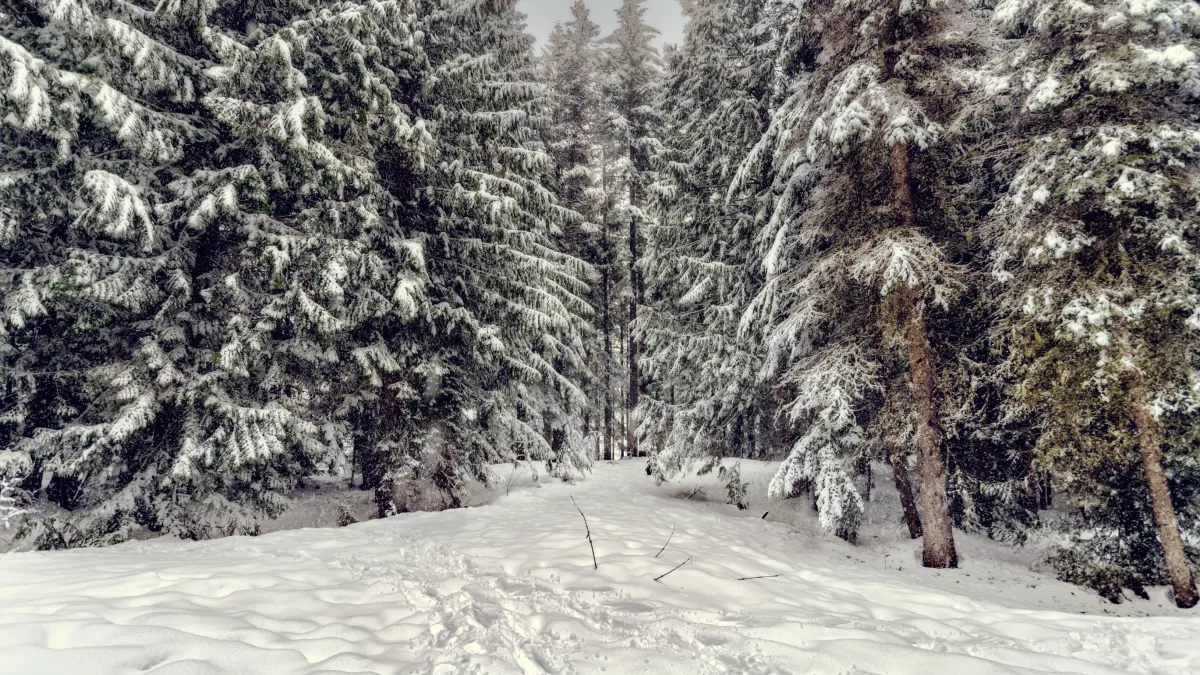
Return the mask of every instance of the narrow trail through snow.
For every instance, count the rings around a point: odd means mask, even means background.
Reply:
[[[1085,615],[1023,607],[1024,595],[991,597],[968,557],[963,571],[890,570],[864,562],[869,553],[725,506],[677,498],[679,486],[654,486],[637,462],[600,466],[586,482],[522,487],[491,505],[432,514],[410,514],[339,529],[310,529],[198,543],[158,540],[93,550],[0,556],[0,675],[80,673],[176,675],[342,673],[636,673],[643,674],[760,673],[877,674],[990,673],[1200,674],[1200,617],[1185,615],[1139,618]],[[600,564],[595,570],[572,494],[588,517]],[[1070,588],[1047,579],[1046,592],[1066,595]],[[664,552],[655,559],[673,525],[676,530]],[[653,578],[692,558],[658,583]],[[782,575],[746,582],[740,577]]]

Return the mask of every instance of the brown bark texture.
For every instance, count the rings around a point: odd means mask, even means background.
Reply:
[[[1132,417],[1138,431],[1139,451],[1157,525],[1177,606],[1184,609],[1194,607],[1200,602],[1192,572],[1189,565],[1163,465],[1163,456],[1156,421],[1146,403],[1147,397],[1142,386],[1137,385],[1132,392]]]
[[[918,291],[909,289],[908,310],[904,328],[908,349],[908,364],[914,408],[918,471],[921,480],[920,491],[921,518],[923,535],[923,565],[934,568],[957,568],[957,557],[949,511],[946,487],[947,473],[942,457],[942,435],[937,423],[936,380],[932,354],[927,337],[923,313],[919,306]]]
[[[923,308],[924,288],[911,287],[898,292],[903,333],[907,344],[909,376],[915,417],[914,421],[917,449],[923,543],[923,565],[934,568],[957,568],[957,557],[946,492],[947,472],[942,456],[942,434],[937,422],[936,374],[932,350],[929,344]],[[911,228],[916,224],[915,207],[909,177],[909,159],[907,146],[896,142],[891,148],[890,166],[894,193],[893,205],[903,226]]]

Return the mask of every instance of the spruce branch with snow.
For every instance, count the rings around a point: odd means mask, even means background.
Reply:
[[[1036,447],[1040,463],[1057,473],[1065,488],[1083,502],[1083,527],[1141,543],[1104,552],[1078,539],[1059,559],[1068,578],[1103,580],[1108,595],[1114,582],[1139,587],[1149,579],[1171,581],[1178,606],[1191,607],[1199,601],[1182,531],[1194,530],[1195,452],[1189,451],[1195,387],[1196,270],[1192,224],[1198,195],[1186,167],[1196,161],[1198,132],[1188,116],[1195,105],[1194,83],[1198,68],[1193,5],[1168,2],[1148,7],[1118,4],[1083,15],[1068,6],[1028,6],[1005,2],[992,18],[1004,30],[1031,29],[1023,62],[997,65],[997,72],[1016,84],[1000,105],[1014,125],[1029,121],[1027,150],[1014,160],[1018,167],[987,221],[992,254],[991,279],[1001,299],[996,338],[1008,354],[1013,409],[1030,411],[1044,421]],[[1081,551],[1089,548],[1110,569],[1102,575],[1080,569]],[[1048,116],[1074,120],[1070,128],[1048,122]]]

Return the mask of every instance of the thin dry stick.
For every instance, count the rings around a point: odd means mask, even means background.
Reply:
[[[689,500],[693,497],[698,493],[702,492],[702,488],[698,486],[693,493],[691,493],[687,499]]]
[[[657,559],[669,544],[675,530],[675,525],[673,525],[672,530],[665,544],[660,550],[654,557]]]
[[[506,495],[509,495],[511,490],[511,486],[515,477],[519,465],[514,463],[513,469],[507,482],[506,487]]]
[[[688,559],[678,565],[667,572],[654,579],[656,582],[675,571],[686,564],[691,561],[691,556]]]
[[[586,517],[575,501],[572,494],[570,498],[582,517],[585,524],[586,536],[590,546],[594,564],[594,569],[598,569],[598,563],[594,548],[594,544],[590,532],[590,528],[587,522]]]
[[[780,574],[774,574],[776,575],[771,575],[755,576],[739,578],[736,580],[741,581],[759,579],[774,578],[779,577],[784,575]]]

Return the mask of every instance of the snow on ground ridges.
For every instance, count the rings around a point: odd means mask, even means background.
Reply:
[[[1152,603],[1111,606],[1093,595],[997,558],[988,542],[965,536],[963,570],[933,571],[918,567],[914,542],[892,539],[887,490],[875,492],[859,548],[820,534],[804,503],[765,502],[763,494],[771,466],[746,462],[742,471],[752,488],[747,512],[719,503],[724,492],[714,478],[691,478],[656,487],[636,461],[601,465],[589,479],[574,485],[545,481],[536,489],[525,476],[487,505],[439,513],[411,514],[336,529],[310,529],[197,543],[158,540],[90,550],[0,556],[0,673],[149,673],[177,675],[232,673],[856,673],[1200,673],[1200,625],[1186,613]],[[588,517],[600,565],[595,569],[573,497]],[[1164,614],[1138,619],[1101,615],[1105,610]],[[655,583],[654,579],[689,558],[690,562]],[[741,576],[782,575],[744,582]]]

